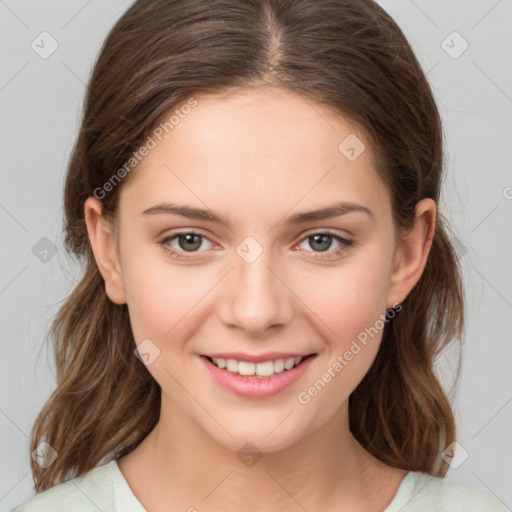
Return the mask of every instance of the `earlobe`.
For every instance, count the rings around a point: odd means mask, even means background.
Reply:
[[[417,202],[415,221],[413,225],[400,239],[395,256],[395,264],[391,277],[387,300],[387,308],[391,307],[395,304],[400,303],[404,300],[420,279],[425,267],[432,245],[435,229],[437,208],[435,203],[430,197]]]
[[[111,224],[102,214],[102,203],[97,199],[93,197],[88,197],[84,204],[84,214],[89,238],[96,263],[105,283],[105,289],[108,296],[113,303],[120,304],[126,304],[126,299],[122,270],[116,246],[115,237]]]

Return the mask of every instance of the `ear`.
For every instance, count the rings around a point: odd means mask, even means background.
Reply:
[[[102,214],[102,203],[93,196],[87,198],[84,204],[84,214],[89,238],[96,263],[105,283],[105,288],[107,295],[111,301],[117,304],[126,304],[126,297],[119,255],[117,251],[114,231],[111,223]]]
[[[394,265],[387,297],[387,307],[390,308],[402,302],[418,282],[424,270],[431,247],[435,231],[437,209],[436,204],[432,199],[427,198],[417,202],[414,224],[400,238],[395,255]]]

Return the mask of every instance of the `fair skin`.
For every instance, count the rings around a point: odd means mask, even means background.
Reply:
[[[148,338],[161,352],[147,368],[163,390],[159,422],[138,448],[118,461],[121,471],[139,501],[148,511],[191,510],[205,511],[266,510],[382,511],[391,501],[407,471],[389,467],[369,454],[349,432],[348,397],[368,371],[379,349],[381,330],[306,405],[298,400],[299,393],[306,391],[345,353],[360,333],[375,325],[388,308],[401,303],[421,277],[431,245],[436,213],[435,202],[426,198],[417,204],[415,225],[400,238],[395,234],[389,192],[374,168],[371,148],[362,131],[330,110],[284,90],[266,87],[228,95],[195,95],[198,105],[146,156],[121,189],[118,216],[118,250],[115,229],[101,214],[101,202],[92,196],[85,202],[85,216],[91,245],[109,297],[116,304],[127,304],[136,345]],[[203,354],[232,351],[254,354],[279,351],[315,354],[310,365],[297,381],[274,396],[262,398],[240,396],[220,386],[205,369]],[[167,213],[141,213],[164,201],[211,210],[229,221],[229,225]],[[287,220],[295,214],[319,209],[341,201],[365,206],[371,213],[356,209],[334,217],[292,224]],[[366,150],[352,162],[337,148],[350,133],[366,143]],[[237,247],[250,235],[264,251],[250,263],[237,252]],[[236,453],[250,441],[263,456],[253,465],[244,465]],[[326,230],[354,242],[347,246],[329,237],[316,243],[312,236]],[[183,241],[170,235],[192,231],[203,237]],[[158,243],[167,238],[167,244],[189,260],[179,260]]]

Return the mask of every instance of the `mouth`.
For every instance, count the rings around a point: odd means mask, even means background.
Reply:
[[[249,357],[241,355],[236,358],[232,357],[219,357],[219,355],[201,355],[200,358],[204,363],[209,374],[220,386],[238,395],[250,398],[261,398],[274,396],[295,383],[305,372],[316,357],[316,353],[304,355],[294,355],[288,354],[284,357],[270,356]]]
[[[291,357],[270,359],[259,362],[249,361],[230,358],[215,357],[205,356],[211,364],[215,365],[216,367],[241,376],[255,376],[259,378],[268,378],[283,372],[289,371],[298,366],[306,359],[316,354],[310,354],[305,356],[295,356]]]

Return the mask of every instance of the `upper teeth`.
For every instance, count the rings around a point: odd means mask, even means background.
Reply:
[[[302,361],[303,357],[289,357],[291,358],[272,360],[259,363],[240,361],[234,359],[212,358],[214,364],[220,368],[225,369],[233,373],[237,373],[241,375],[266,377],[291,369]]]

